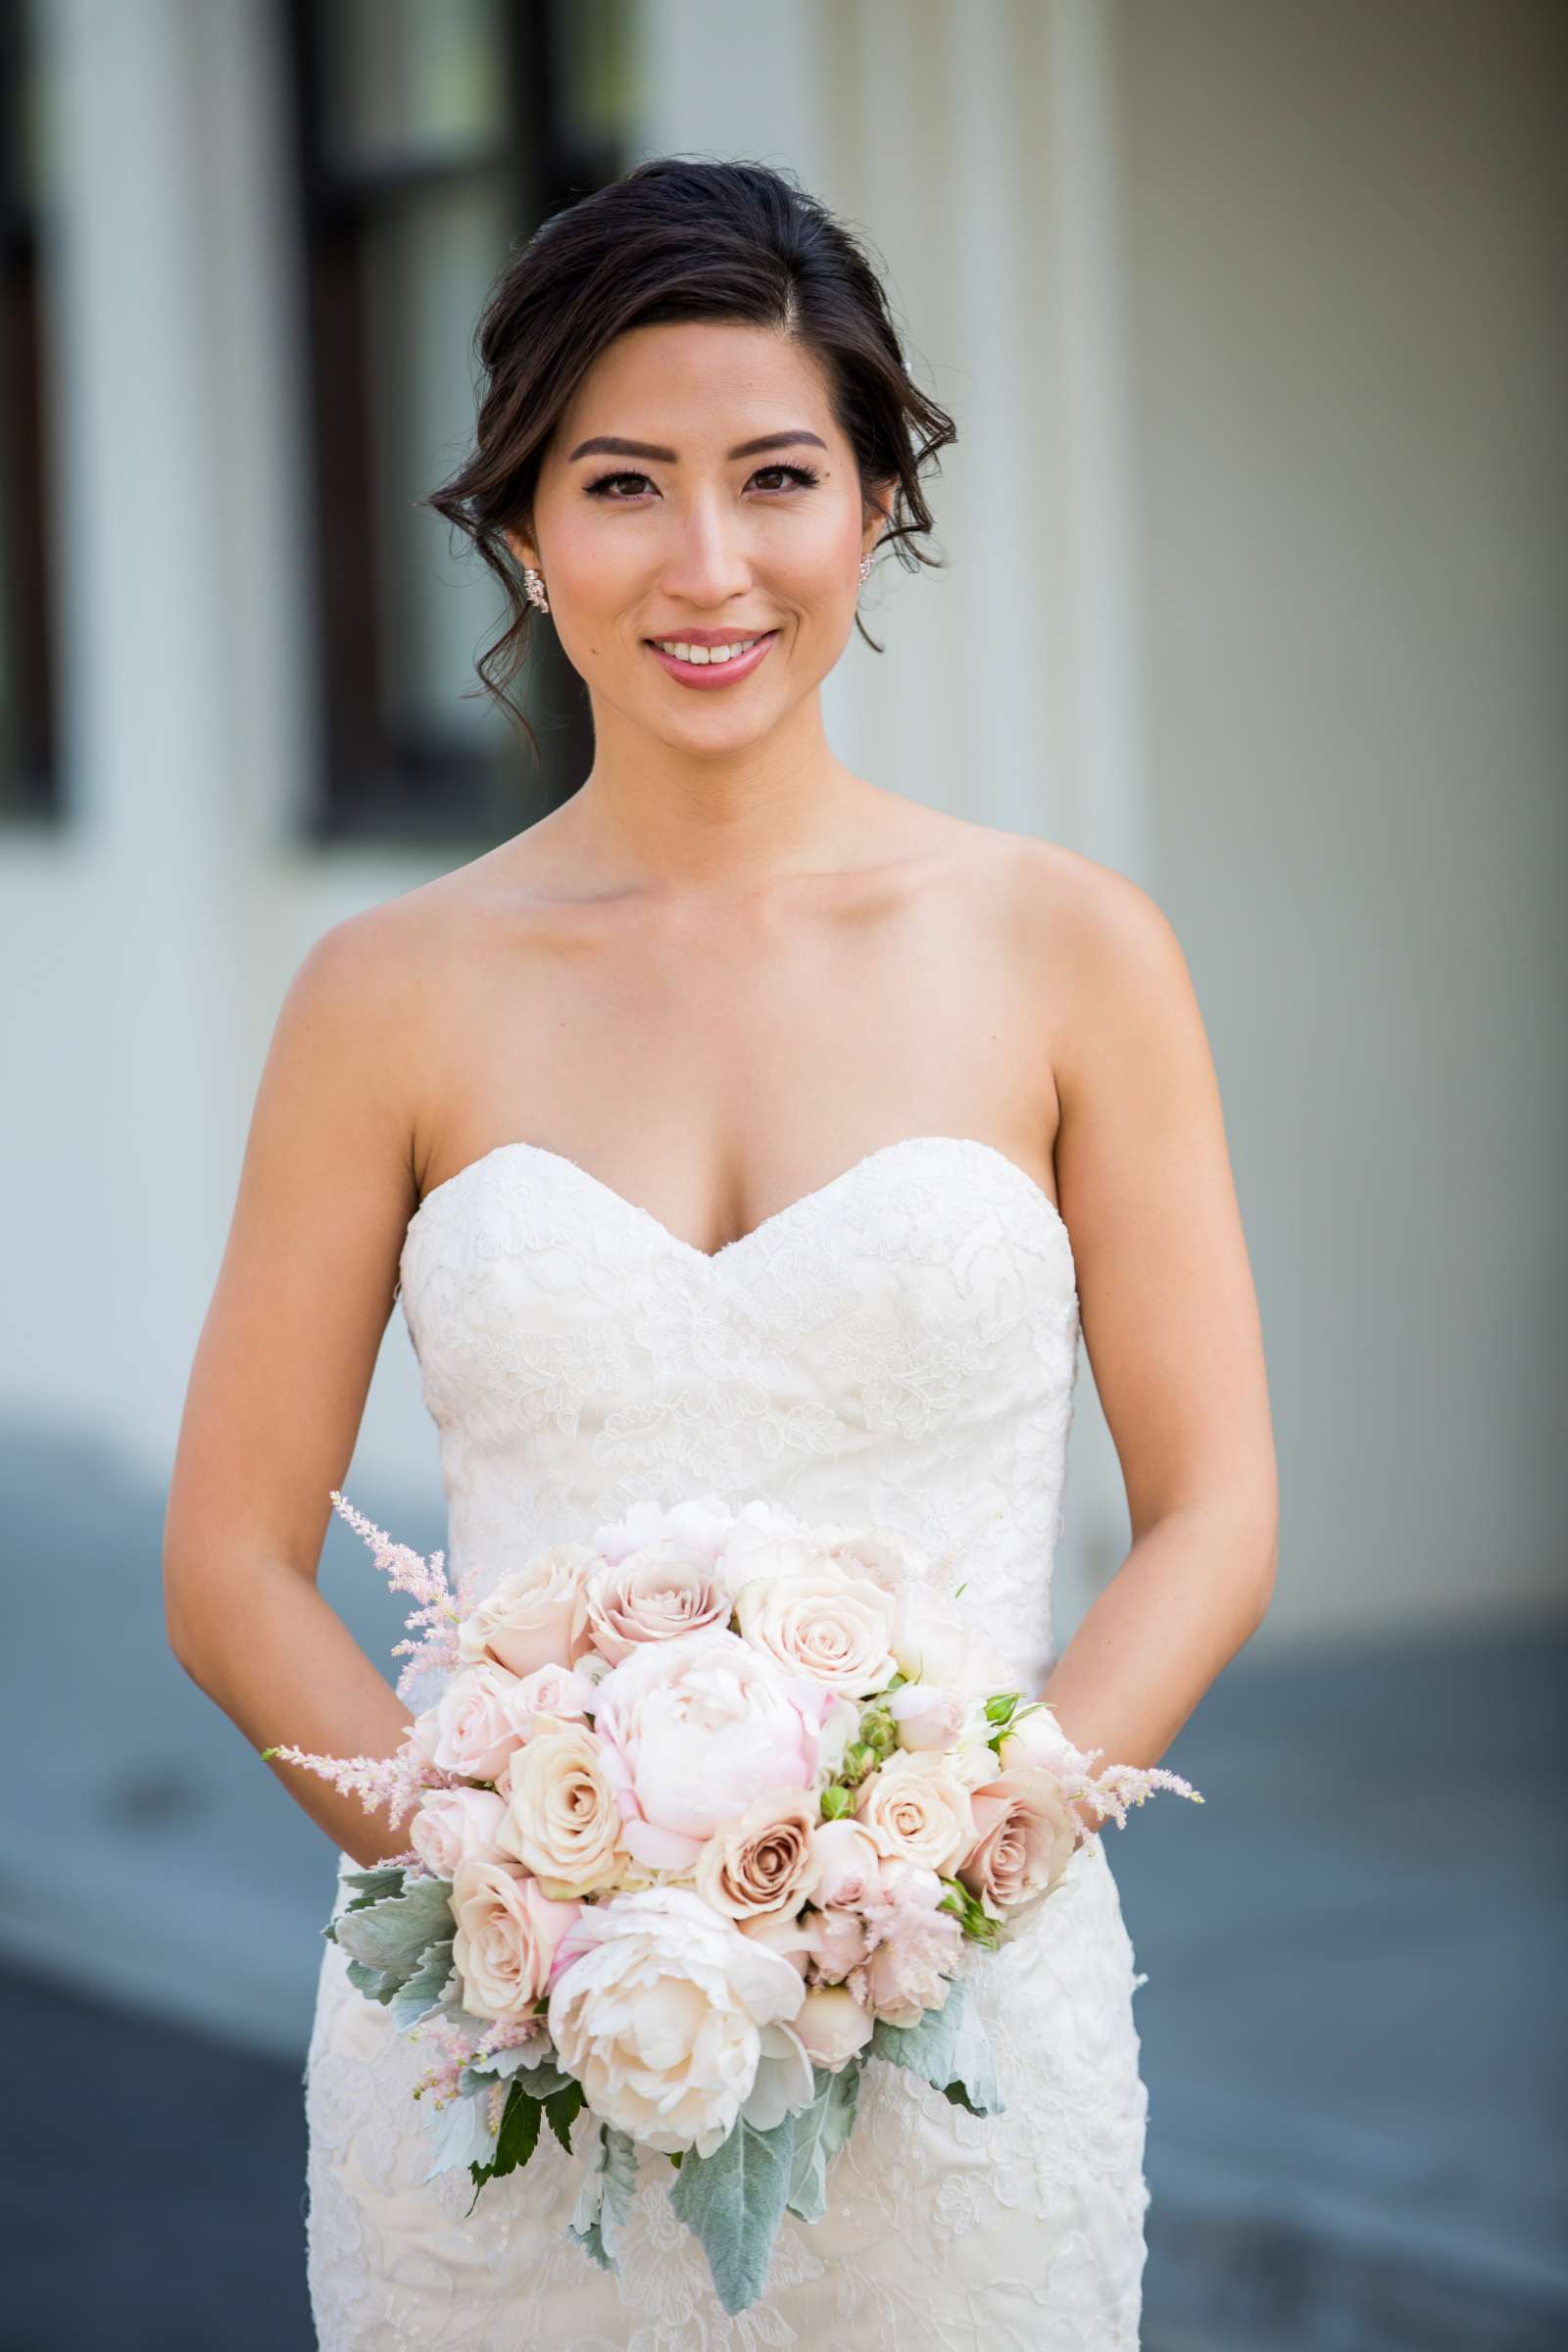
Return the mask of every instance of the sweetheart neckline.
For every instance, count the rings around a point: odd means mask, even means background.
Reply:
[[[498,1144],[424,1193],[405,1228],[404,1248],[431,1202],[505,1154],[528,1153],[569,1169],[597,1193],[653,1229],[674,1250],[707,1267],[715,1268],[776,1227],[822,1200],[878,1162],[920,1146],[943,1145],[982,1154],[1013,1175],[1047,1211],[1065,1246],[1076,1272],[1070,1234],[1057,1204],[1034,1177],[1006,1152],[982,1139],[942,1134],[923,1134],[899,1138],[871,1150],[850,1165],[760,1220],[759,1224],[710,1252],[674,1232],[649,1208],[631,1200],[579,1162],[550,1148],[521,1139]]]

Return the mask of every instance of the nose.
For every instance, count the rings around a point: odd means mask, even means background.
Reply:
[[[698,612],[719,612],[725,604],[748,590],[752,576],[745,516],[730,513],[723,494],[697,494],[683,512],[672,511],[674,518],[661,583],[667,597]]]

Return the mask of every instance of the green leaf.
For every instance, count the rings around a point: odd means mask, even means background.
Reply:
[[[414,1972],[397,1989],[390,2002],[392,2016],[399,2031],[404,2031],[441,2005],[452,1978],[454,1937],[449,1935],[429,1945],[419,1959]]]
[[[383,2004],[390,2003],[400,1988],[402,1980],[398,1975],[370,1968],[356,1959],[347,1962],[347,1974],[351,1984],[368,1996]]]
[[[977,2116],[1006,2112],[999,2087],[989,2038],[962,1978],[953,1978],[943,2008],[930,2010],[911,2028],[899,2028],[879,2018],[867,2047],[870,2054],[906,2067],[954,2101]]]
[[[514,2045],[466,2060],[464,2072],[464,2087],[468,2088],[486,2086],[495,2080],[511,2077],[532,2097],[543,2100],[564,2089],[575,2079],[557,2065],[548,2061],[524,2065],[524,2045]]]
[[[448,2100],[430,2111],[427,2130],[433,2160],[424,2180],[426,2183],[447,2172],[463,2166],[470,2167],[484,2162],[497,2144],[487,2125],[483,2103],[460,2097]]]
[[[585,2094],[579,2082],[569,2078],[564,2087],[543,2100],[545,2113],[557,2137],[568,2155],[574,2154],[571,2138],[571,2126],[576,2116],[586,2104]]]
[[[423,1878],[407,1885],[404,1893],[370,1901],[366,1907],[345,1912],[335,1922],[335,1940],[354,1958],[405,1981],[412,1977],[430,1944],[454,1934],[450,1881]]]
[[[861,2063],[858,2058],[836,2073],[820,2068],[812,2069],[817,2095],[809,2107],[796,2114],[790,2187],[786,2201],[789,2209],[808,2223],[819,2219],[826,2209],[826,2175],[829,2161],[851,2134],[857,2111]]]
[[[703,2244],[715,2291],[725,2311],[732,2316],[753,2304],[765,2288],[775,2235],[790,2192],[796,2116],[789,2116],[767,2132],[758,2132],[741,2115],[724,2141],[706,2159],[689,2150],[669,2192],[671,2207]]]
[[[476,2194],[490,2179],[504,2176],[526,2165],[538,2142],[543,2104],[526,2093],[514,2081],[503,2111],[494,2159],[487,2164],[472,2163],[469,2168],[476,2182]]]
[[[637,2187],[638,2162],[636,2144],[627,2133],[601,2121],[592,2141],[584,2182],[565,2235],[603,2269],[613,2272],[619,2269],[618,2255]]]
[[[365,1871],[343,1874],[342,1883],[360,1889],[345,1907],[346,1912],[361,1909],[375,1901],[402,1891],[407,1874],[404,1865],[376,1866]]]

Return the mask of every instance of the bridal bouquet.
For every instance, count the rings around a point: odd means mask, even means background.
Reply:
[[[885,1528],[804,1523],[762,1498],[732,1511],[713,1497],[635,1506],[621,1522],[545,1549],[480,1598],[473,1570],[451,1592],[442,1563],[393,1544],[333,1491],[333,1506],[370,1544],[394,1588],[416,1595],[398,1692],[418,1713],[393,1758],[331,1758],[268,1747],[411,1826],[408,1851],[347,1879],[355,1893],[322,1932],[345,1951],[353,1984],[436,2053],[414,2094],[432,2108],[430,2174],[466,2165],[478,2189],[528,2162],[546,2123],[565,2147],[584,2105],[596,2120],[569,2234],[592,2260],[612,2271],[638,2184],[639,2150],[670,2157],[673,2210],[701,2240],[722,2307],[734,2315],[762,2293],[783,2211],[811,2223],[826,2210],[827,2165],[853,2130],[860,2072],[872,2058],[904,2066],[976,2116],[1004,2111],[985,2030],[958,1968],[966,1943],[993,1949],[1019,1934],[1054,1891],[1087,1828],[1070,1808],[1083,1799],[1118,1820],[1159,1787],[1203,1801],[1173,1772],[1112,1764],[1096,1775],[1045,1705],[1010,1688],[1007,1660],[937,1586],[932,1556]]]

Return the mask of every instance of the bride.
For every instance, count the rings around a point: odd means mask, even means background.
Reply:
[[[536,630],[553,627],[592,700],[593,766],[562,807],[458,871],[334,925],[308,954],[283,998],[252,1118],[228,1243],[194,1362],[172,1485],[165,1546],[169,1637],[182,1663],[255,1746],[390,1755],[410,1714],[316,1588],[318,1558],[390,1312],[399,1297],[441,1448],[452,1567],[495,1582],[546,1544],[589,1534],[642,1497],[770,1495],[808,1520],[880,1521],[969,1566],[962,1598],[1081,1747],[1152,1766],[1267,1610],[1276,1566],[1277,1486],[1260,1330],[1209,1050],[1181,950],[1164,915],[1131,881],[1060,846],[964,821],[851,773],[826,743],[820,700],[879,547],[927,563],[920,466],[954,430],[907,375],[882,288],[856,241],[794,182],[761,166],[659,158],[553,218],[507,266],[481,322],[486,383],[472,455],[434,506],[465,528],[513,595],[512,624],[480,673],[500,696]],[[730,2320],[650,2157],[618,2275],[596,2270],[565,2237],[580,2168],[548,2131],[525,2168],[474,2195],[465,2169],[435,2179],[411,2088],[421,2060],[325,1941],[307,2078],[309,2286],[324,2352],[850,2347],[850,2352],[1124,2352],[1138,2343],[1148,2196],[1133,1955],[1098,1819],[1085,1803],[1081,1844],[1032,1928],[971,1977],[1007,2095],[1004,2114],[976,2118],[901,2067],[873,2063],[819,2223],[784,2215],[763,2298]],[[1058,1654],[1049,1590],[1082,1333],[1125,1478],[1132,1547]],[[351,1871],[400,1849],[407,1835],[306,1770],[271,1766]]]

